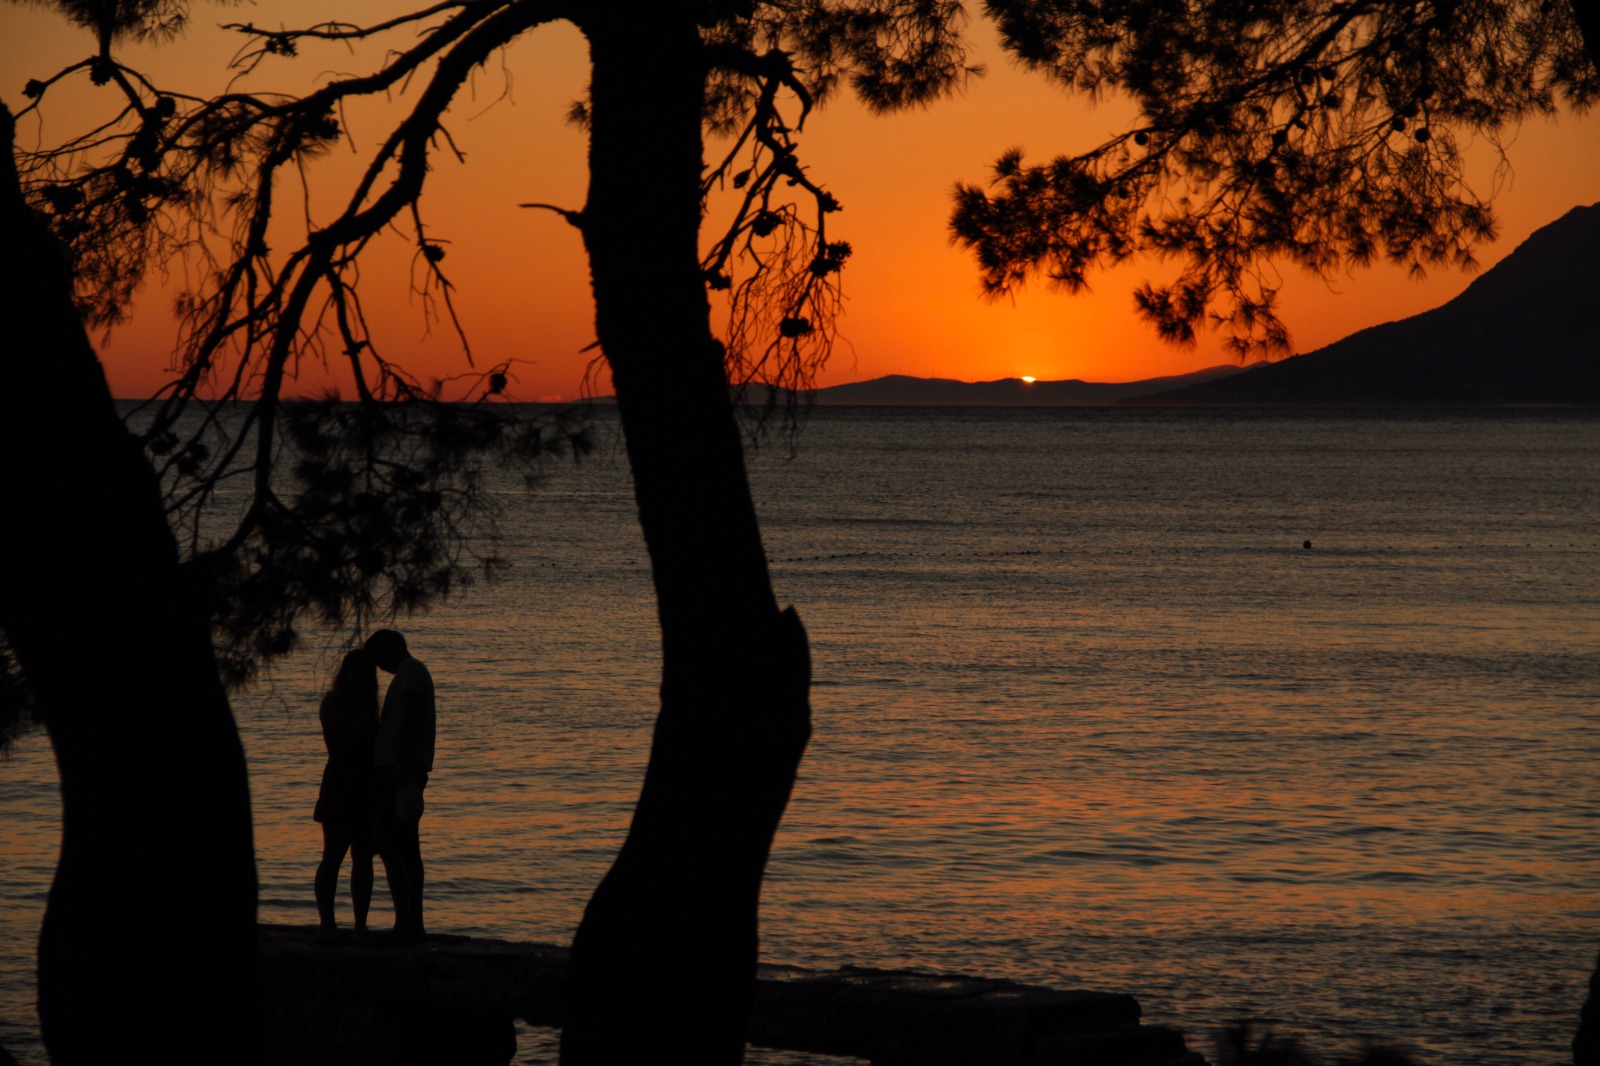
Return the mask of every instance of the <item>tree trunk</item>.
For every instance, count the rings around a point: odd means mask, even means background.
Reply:
[[[1581,1009],[1578,1029],[1572,1045],[1574,1066],[1600,1066],[1600,958],[1590,976],[1587,997]]]
[[[744,466],[742,442],[730,402],[722,349],[713,336],[699,264],[701,117],[705,77],[691,4],[630,5],[611,19],[586,23],[592,58],[590,189],[583,220],[596,303],[597,334],[611,369],[658,601],[664,663],[660,707],[646,776],[626,842],[585,912],[573,945],[561,1060],[568,1066],[661,1062],[738,1063],[742,1057],[756,965],[759,895],[766,859],[809,734],[809,650],[798,616],[776,607]]]
[[[153,1055],[169,1063],[238,1062],[254,1042],[256,886],[248,789],[243,752],[213,658],[207,616],[184,591],[175,542],[163,514],[155,472],[118,418],[102,371],[72,303],[71,277],[62,251],[22,200],[11,152],[12,116],[0,106],[0,248],[0,318],[9,328],[0,403],[0,495],[9,511],[0,533],[0,618],[47,728],[58,766],[63,815],[61,851],[38,946],[39,1015],[52,1062],[102,1064]]]

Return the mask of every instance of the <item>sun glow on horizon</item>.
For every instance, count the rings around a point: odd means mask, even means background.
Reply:
[[[1207,333],[1191,348],[1169,347],[1134,311],[1133,294],[1144,280],[1171,280],[1148,260],[1110,266],[1096,274],[1095,290],[1069,297],[1037,283],[998,302],[982,298],[974,259],[947,239],[951,181],[977,179],[1008,144],[1027,145],[1034,154],[1080,150],[1138,118],[1130,101],[1072,95],[1012,64],[989,21],[973,20],[970,59],[989,71],[952,100],[886,120],[843,98],[806,134],[802,149],[809,173],[849,208],[840,225],[856,251],[844,276],[850,311],[839,323],[841,343],[816,380],[824,387],[897,373],[971,381],[1129,381],[1181,374],[1230,361],[1221,336]],[[567,101],[583,96],[589,77],[587,42],[570,22],[544,25],[504,52],[504,86],[517,85],[517,98],[485,110],[464,95],[454,111],[470,166],[445,152],[429,175],[430,231],[449,241],[454,299],[475,355],[427,316],[414,290],[415,241],[386,233],[363,260],[364,302],[386,356],[423,382],[473,379],[478,366],[513,360],[516,399],[579,396],[595,359],[593,302],[581,236],[555,212],[526,212],[516,205],[531,200],[577,208],[588,194],[587,138],[568,121]],[[1477,253],[1485,270],[1572,204],[1600,201],[1600,118],[1525,121],[1516,143],[1517,181],[1496,199],[1502,237]],[[1473,278],[1461,271],[1432,270],[1423,284],[1383,267],[1330,279],[1286,276],[1280,303],[1297,351],[1310,351],[1371,325],[1420,313],[1457,296]],[[170,308],[187,275],[177,268],[170,277],[153,269],[128,321],[97,344],[114,396],[146,398],[170,383],[181,333]],[[76,62],[96,44],[86,33],[43,6],[0,5],[0,72],[18,82]],[[126,46],[130,63],[200,94],[225,91],[235,34],[197,19],[177,42]],[[51,88],[51,107],[24,120],[18,137],[48,141],[98,126],[102,107],[116,107],[116,93],[80,83]],[[339,152],[315,160],[313,211],[338,209],[361,173],[361,156]],[[257,74],[283,92],[310,92],[341,42],[321,42],[331,58],[273,65]],[[351,385],[336,347],[299,365],[298,394]],[[397,119],[386,101],[344,116],[355,146],[368,145]],[[320,22],[326,12],[311,0],[281,0],[272,13],[290,25]],[[1493,184],[1500,156],[1491,150],[1471,164],[1486,188]],[[1015,361],[1042,366],[1044,374],[1015,376]],[[374,0],[349,0],[352,12],[379,7]],[[603,362],[594,392],[610,392]]]

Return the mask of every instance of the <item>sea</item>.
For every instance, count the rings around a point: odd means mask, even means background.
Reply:
[[[777,433],[748,457],[776,590],[808,626],[815,660],[814,736],[772,854],[761,907],[763,959],[814,967],[895,966],[1134,994],[1150,1022],[1179,1027],[1204,1052],[1226,1022],[1250,1018],[1331,1058],[1373,1040],[1412,1051],[1422,1063],[1564,1063],[1600,939],[1600,418],[1594,409],[1271,410],[819,408],[792,441]],[[566,943],[624,834],[647,752],[660,667],[653,598],[614,412],[596,410],[594,455],[555,462],[531,492],[509,475],[498,488],[506,575],[400,624],[438,684],[440,740],[423,829],[432,931]],[[314,634],[264,682],[233,701],[250,764],[263,922],[311,925],[320,836],[311,816],[323,759],[316,707],[340,654],[337,636]],[[59,805],[48,742],[36,735],[0,763],[0,1041],[26,1066],[44,1062],[32,1015],[31,954],[58,843]],[[553,1063],[556,1036],[523,1027],[516,1062]],[[752,1063],[826,1063],[840,1060],[752,1051]],[[388,924],[387,895],[379,888],[373,921]]]

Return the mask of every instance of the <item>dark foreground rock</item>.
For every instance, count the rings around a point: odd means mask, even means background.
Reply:
[[[318,944],[311,928],[262,926],[261,935],[265,1019],[262,1060],[267,1066],[336,1063],[346,1066],[505,1066],[515,1053],[514,1018],[534,1026],[560,1028],[567,950],[559,946],[433,935],[414,947],[387,947],[381,937],[364,943]],[[761,966],[749,1043],[762,1047],[852,1056],[887,1066],[1202,1066],[1204,1061],[1175,1030],[1140,1024],[1140,1005],[1129,995],[1086,991],[1060,991],[992,979],[851,968],[826,973],[785,966]]]

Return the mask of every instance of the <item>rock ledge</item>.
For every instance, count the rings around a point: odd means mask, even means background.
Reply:
[[[539,1027],[560,1027],[567,948],[437,934],[412,947],[385,947],[381,937],[364,943],[318,944],[313,927],[261,926],[265,1026],[264,1063],[406,1066],[505,1066],[515,1053],[514,1018]],[[834,972],[768,965],[760,967],[749,1043],[761,1047],[851,1056],[882,1066],[1204,1066],[1204,1057],[1187,1049],[1181,1032],[1140,1023],[1140,1006],[1131,995],[1078,990],[1064,991],[987,978],[846,967]]]

